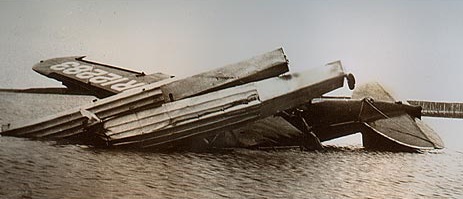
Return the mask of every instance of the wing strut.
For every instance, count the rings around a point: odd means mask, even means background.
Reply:
[[[302,117],[303,110],[299,109],[296,109],[290,113],[286,111],[281,112],[279,115],[287,121],[292,125],[301,131],[302,131],[302,136],[300,145],[302,149],[309,150],[320,150],[324,149],[323,145],[321,144],[320,140],[314,132],[313,134],[312,128],[307,122],[304,117]]]

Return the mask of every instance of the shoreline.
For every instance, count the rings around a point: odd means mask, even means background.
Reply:
[[[20,93],[28,93],[47,94],[54,94],[73,95],[89,95],[82,92],[71,90],[67,88],[63,87],[45,87],[43,88],[32,88],[20,89],[0,88],[0,92]]]

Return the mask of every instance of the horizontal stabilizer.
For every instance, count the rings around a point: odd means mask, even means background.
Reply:
[[[366,126],[370,128],[375,132],[392,141],[403,146],[418,150],[442,149],[444,146],[442,141],[438,135],[430,128],[425,125],[422,121],[416,118],[414,119],[407,114],[403,114],[398,116],[382,119],[367,123]]]

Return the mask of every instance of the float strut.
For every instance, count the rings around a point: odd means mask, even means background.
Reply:
[[[303,110],[297,109],[290,114],[285,111],[279,114],[281,116],[290,123],[302,132],[301,148],[308,150],[320,150],[324,149],[324,148],[319,139],[313,131],[312,127],[310,126],[302,115]]]

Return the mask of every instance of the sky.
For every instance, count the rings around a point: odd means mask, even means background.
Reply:
[[[354,74],[359,83],[378,81],[401,100],[410,99],[449,101],[463,101],[463,97],[458,86],[463,84],[463,22],[463,1],[440,0],[436,1],[424,0],[316,0],[300,1],[252,0],[246,1],[204,0],[134,1],[113,0],[91,1],[50,0],[32,1],[17,1],[1,0],[0,5],[0,62],[2,69],[0,80],[0,88],[57,87],[60,83],[36,73],[30,69],[38,61],[56,57],[86,55],[88,59],[149,73],[161,72],[183,77],[192,75],[283,47],[290,61],[290,71],[300,71],[320,66],[340,59],[346,69]]]

